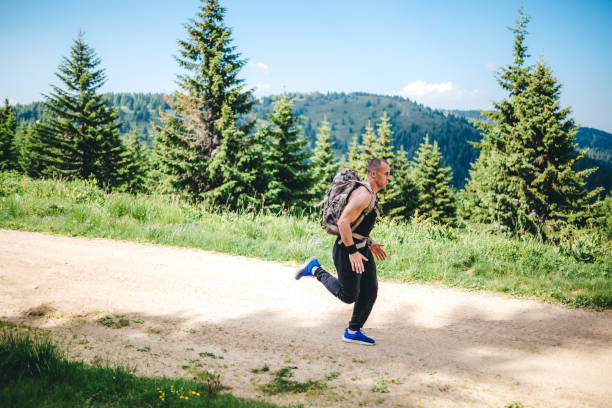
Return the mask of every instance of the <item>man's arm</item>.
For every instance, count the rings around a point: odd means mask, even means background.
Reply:
[[[353,245],[354,241],[352,236],[351,225],[369,205],[371,200],[371,194],[365,187],[361,186],[354,191],[349,198],[349,200],[338,221],[338,227],[342,241],[347,248]],[[353,271],[359,274],[363,273],[364,269],[363,262],[368,260],[361,253],[357,252],[349,255],[351,266]]]

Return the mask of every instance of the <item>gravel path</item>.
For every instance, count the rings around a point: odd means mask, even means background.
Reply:
[[[612,313],[567,309],[559,306],[489,294],[420,285],[381,282],[377,302],[365,330],[378,341],[374,348],[341,342],[341,336],[352,309],[331,296],[317,280],[306,278],[296,282],[293,278],[295,266],[190,249],[98,239],[73,238],[37,233],[0,230],[0,319],[48,329],[66,347],[71,359],[134,366],[138,375],[191,376],[188,369],[216,370],[233,394],[283,404],[302,403],[306,406],[457,407],[503,407],[515,401],[526,407],[609,407],[612,400]],[[294,381],[320,380],[328,385],[325,391],[302,394],[265,395],[259,387],[273,379],[272,372],[287,366],[294,366]],[[97,320],[106,315],[131,321],[129,326],[115,329],[101,325]],[[385,382],[388,393],[371,391],[375,385]],[[270,372],[251,372],[266,365]]]

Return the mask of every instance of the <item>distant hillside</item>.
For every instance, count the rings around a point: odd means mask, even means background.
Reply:
[[[313,146],[317,130],[324,117],[331,123],[335,149],[339,158],[346,153],[353,137],[362,135],[369,120],[374,127],[384,112],[389,116],[394,134],[396,147],[403,146],[411,159],[415,153],[426,134],[438,142],[446,164],[452,167],[454,175],[453,182],[457,188],[462,188],[468,175],[469,163],[476,159],[478,152],[468,141],[479,141],[480,135],[470,121],[483,119],[479,111],[435,110],[401,97],[359,93],[311,93],[307,94],[289,94],[293,99],[296,113],[303,116],[302,127],[305,136]],[[151,94],[117,93],[107,95],[112,103],[120,108],[121,133],[126,134],[135,128],[144,140],[150,143],[152,139],[152,123],[160,123],[160,111],[170,110],[162,94]],[[580,168],[598,166],[600,170],[588,179],[590,188],[601,185],[608,191],[612,191],[612,134],[595,129],[583,127],[577,133],[577,143],[580,149],[589,148],[586,159],[580,164]],[[34,121],[41,115],[42,104],[37,102],[26,106],[16,105],[19,120]],[[274,97],[265,97],[258,100],[250,117],[260,120],[267,114],[272,112]]]
[[[468,164],[476,158],[478,153],[467,141],[477,141],[480,137],[477,131],[465,118],[430,109],[405,98],[359,93],[333,93],[328,94],[314,93],[310,94],[292,94],[295,112],[305,117],[302,125],[305,136],[313,142],[320,123],[325,116],[330,123],[335,142],[335,148],[338,155],[345,155],[354,136],[361,137],[369,120],[374,128],[385,111],[390,118],[396,147],[404,146],[409,158],[414,157],[416,150],[426,135],[437,141],[447,164],[453,168],[455,186],[462,187],[468,174]],[[258,118],[272,112],[274,97],[265,97],[254,107],[253,114]]]

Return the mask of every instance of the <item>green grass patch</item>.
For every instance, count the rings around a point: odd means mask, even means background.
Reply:
[[[229,394],[218,394],[222,388],[219,376],[208,375],[208,381],[199,381],[165,378],[151,378],[135,376],[128,367],[91,366],[78,362],[68,361],[60,348],[45,335],[29,329],[6,323],[0,322],[0,399],[3,407],[37,408],[58,407],[265,407],[274,407],[275,405],[235,397]]]
[[[271,395],[287,393],[307,393],[311,395],[319,393],[327,389],[327,385],[323,382],[319,380],[308,380],[304,382],[299,382],[288,378],[293,377],[293,370],[297,368],[296,366],[287,366],[274,373],[274,378],[269,382],[261,386],[260,389],[265,393]]]
[[[334,238],[322,232],[317,215],[276,214],[268,212],[229,212],[190,203],[173,196],[106,193],[90,182],[81,181],[35,180],[13,173],[0,173],[0,228],[47,232],[74,236],[97,237],[198,248],[274,261],[299,263],[311,256],[317,256],[322,264],[333,270],[331,251]],[[407,223],[381,220],[372,233],[375,240],[384,244],[389,256],[386,261],[376,263],[380,280],[430,283],[476,290],[486,290],[505,293],[518,297],[529,297],[572,306],[600,309],[612,309],[612,245],[609,240],[587,232],[572,232],[558,245],[546,244],[531,238],[514,238],[500,233],[489,226],[471,225],[460,228],[441,226],[417,219]]]
[[[117,321],[116,319],[115,321],[113,317],[109,315],[106,315],[96,320],[98,323],[104,326],[112,328],[117,329],[124,327],[129,326],[130,323],[129,320],[121,316],[122,317],[116,317]]]

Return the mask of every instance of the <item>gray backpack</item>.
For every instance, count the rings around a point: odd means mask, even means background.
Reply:
[[[354,231],[357,227],[369,213],[377,207],[376,202],[376,196],[369,184],[361,180],[357,172],[350,169],[344,169],[335,175],[332,184],[325,197],[321,202],[316,205],[317,207],[322,206],[321,215],[322,213],[322,227],[327,233],[339,236],[338,223],[339,218],[347,204],[350,195],[354,190],[360,186],[366,187],[371,195],[371,201],[369,205],[359,218],[351,224],[351,231]]]

